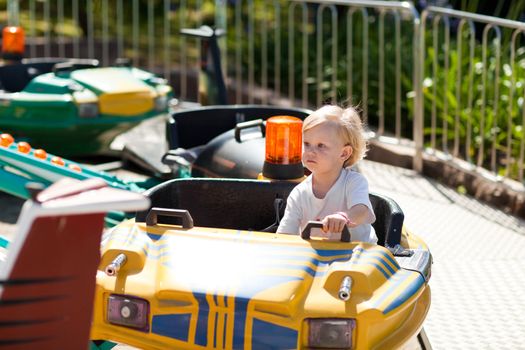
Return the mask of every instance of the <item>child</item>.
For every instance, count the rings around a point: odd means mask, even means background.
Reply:
[[[323,222],[323,229],[312,229],[311,235],[324,237],[333,240],[339,240],[344,225],[348,226],[350,230],[352,241],[359,241],[377,244],[377,237],[371,225],[376,219],[369,198],[368,183],[364,176],[349,168],[363,158],[367,149],[366,141],[363,134],[363,126],[357,111],[352,107],[344,109],[334,105],[325,105],[307,117],[303,124],[303,165],[312,172],[307,178],[293,189],[288,198],[285,213],[276,232],[297,234],[305,227],[308,221],[314,220]]]

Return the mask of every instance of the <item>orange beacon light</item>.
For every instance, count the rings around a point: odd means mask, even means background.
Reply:
[[[290,116],[275,116],[268,119],[266,123],[266,144],[265,159],[262,172],[263,177],[271,179],[282,180],[288,180],[302,178],[304,175],[304,169],[301,161],[302,147],[302,121],[298,118]]]
[[[19,60],[23,57],[25,49],[25,34],[23,28],[16,26],[7,26],[3,28],[2,35],[2,55],[4,59]]]

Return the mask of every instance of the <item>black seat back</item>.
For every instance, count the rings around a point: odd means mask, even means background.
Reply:
[[[376,220],[373,224],[378,240],[378,244],[385,246],[390,246],[392,247],[400,243],[402,230],[404,219],[404,215],[402,210],[394,200],[388,197],[374,193],[370,193],[370,198],[373,209],[376,216]]]
[[[161,184],[144,193],[151,199],[151,207],[185,209],[189,211],[196,226],[239,229],[246,230],[262,230],[275,221],[275,214],[273,204],[276,197],[286,199],[288,195],[296,184],[289,182],[273,182],[238,179],[217,179],[194,178],[190,179],[175,179]],[[139,212],[135,220],[144,222],[148,212]],[[180,224],[175,218],[162,218],[162,223]],[[281,216],[284,212],[284,205],[281,211]]]
[[[169,145],[169,149],[183,148],[188,149],[206,144],[215,137],[225,132],[234,128],[238,122],[260,119],[267,119],[273,116],[282,115],[288,115],[298,117],[303,120],[311,111],[305,109],[295,108],[284,108],[271,106],[251,105],[234,105],[232,106],[210,106],[176,112],[171,115],[171,120],[167,126],[167,136]]]
[[[144,194],[151,199],[151,207],[155,207],[188,210],[196,226],[250,230],[259,231],[274,223],[276,219],[274,205],[275,198],[282,198],[285,202],[296,183],[283,181],[279,182],[273,182],[243,179],[198,178],[176,179],[165,182],[149,190]],[[401,232],[404,215],[396,202],[389,198],[376,194],[369,194],[377,220],[373,225],[378,237],[378,243],[382,245],[386,243],[391,246],[400,242]],[[162,223],[181,225],[178,218],[166,217],[158,220]],[[145,222],[148,211],[137,212],[136,222]],[[281,218],[284,213],[285,205],[280,210]]]

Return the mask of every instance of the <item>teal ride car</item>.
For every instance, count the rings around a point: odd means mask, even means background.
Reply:
[[[24,59],[19,62],[0,66],[0,131],[12,134],[18,141],[25,141],[36,147],[65,156],[74,156],[98,154],[108,151],[110,144],[115,137],[137,125],[144,120],[168,114],[169,101],[172,97],[172,89],[165,79],[160,78],[149,72],[127,65],[100,67],[97,60],[44,58]]]

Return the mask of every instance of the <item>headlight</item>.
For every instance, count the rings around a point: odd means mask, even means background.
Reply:
[[[78,109],[79,117],[86,118],[93,118],[97,117],[99,113],[98,104],[99,103],[91,102],[89,103],[79,103],[78,105]]]
[[[109,323],[125,326],[138,329],[147,332],[149,329],[148,318],[149,320],[149,302],[146,300],[134,297],[111,294],[108,299],[107,318]]]
[[[158,96],[157,99],[156,97],[154,102],[155,106],[155,109],[156,111],[161,112],[166,110],[168,106],[168,99],[166,95],[162,95],[164,96]]]
[[[354,319],[337,319],[317,318],[315,319],[307,319],[308,327],[308,347],[320,349],[352,349],[353,331],[355,328],[356,323]]]

